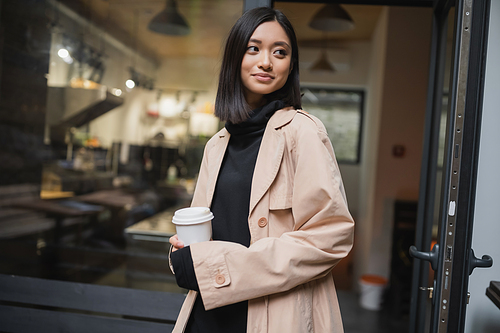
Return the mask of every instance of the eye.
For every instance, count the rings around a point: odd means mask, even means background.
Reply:
[[[285,57],[289,54],[288,53],[285,49],[279,49],[274,51],[274,54],[279,56],[280,57]]]
[[[259,51],[259,48],[256,46],[250,46],[247,48],[247,52],[254,53],[255,53]]]

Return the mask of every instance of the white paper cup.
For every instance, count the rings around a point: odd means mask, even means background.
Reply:
[[[213,218],[213,215],[209,208],[205,207],[190,207],[178,210],[175,212],[173,217],[172,222],[176,226],[176,230],[179,240],[183,242],[185,246],[199,242],[208,241],[211,239],[212,231],[212,226],[211,222]]]

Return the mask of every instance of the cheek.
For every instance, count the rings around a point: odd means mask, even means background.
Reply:
[[[287,76],[284,76],[280,77],[280,78],[278,82],[276,82],[276,88],[277,90],[282,88],[285,84],[287,80],[288,77]]]
[[[289,63],[287,64],[282,64],[284,65],[280,66],[279,73],[279,84],[281,88],[286,82],[291,71],[290,70],[290,65]]]
[[[243,72],[247,72],[251,67],[250,58],[249,60],[247,56],[244,56],[242,60],[241,67],[241,71]]]

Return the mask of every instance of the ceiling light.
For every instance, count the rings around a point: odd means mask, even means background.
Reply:
[[[135,87],[135,82],[133,80],[129,79],[128,79],[125,84],[127,88],[132,89]]]
[[[148,26],[149,30],[162,34],[180,36],[189,34],[191,29],[185,20],[178,11],[177,4],[175,0],[167,0],[165,9],[154,17],[150,22]]]
[[[329,4],[319,9],[317,13],[313,17],[309,23],[309,26],[314,29],[324,31],[335,31],[337,32],[350,30],[354,28],[354,22],[348,13],[338,4]]]
[[[333,73],[336,72],[335,68],[331,65],[327,58],[326,50],[322,50],[320,54],[320,55],[319,59],[315,62],[313,64],[309,69],[310,71],[323,72],[329,72]]]
[[[67,49],[63,48],[62,48],[58,50],[58,55],[59,57],[64,59],[65,58],[69,56],[69,51]]]
[[[70,55],[68,50],[64,48],[60,48],[57,53],[58,55],[62,60],[68,64],[72,64],[73,63],[73,59]]]
[[[113,88],[112,91],[112,93],[116,96],[121,96],[122,94],[122,90],[117,88]]]

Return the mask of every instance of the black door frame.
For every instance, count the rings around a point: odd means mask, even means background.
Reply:
[[[426,111],[420,182],[416,229],[415,244],[418,249],[430,249],[432,238],[432,229],[433,225],[438,158],[438,151],[444,80],[448,26],[448,13],[454,4],[453,0],[435,1],[434,5],[429,74],[428,93]],[[429,288],[439,288],[435,286],[428,286],[429,264],[425,261],[415,258],[413,266],[412,285],[412,291],[410,305],[410,316],[409,333],[424,332],[426,323],[426,313],[427,303],[430,293]],[[438,245],[435,250],[439,249]]]
[[[460,128],[460,115],[456,114],[457,124],[454,133],[454,144],[451,148],[455,151],[452,158],[459,161],[458,171],[454,166],[450,187],[457,186],[458,190],[455,234],[450,295],[448,303],[448,323],[446,331],[441,326],[438,332],[463,332],[465,326],[466,310],[468,299],[468,290],[469,276],[475,267],[492,267],[492,258],[484,254],[480,260],[476,258],[471,248],[476,190],[477,169],[479,157],[479,150],[486,61],[490,6],[490,0],[466,0],[464,6],[471,4],[470,22],[467,22],[467,12],[461,19],[466,22],[462,25],[464,34],[470,29],[470,44],[466,90],[464,98],[465,106],[464,110],[462,128]],[[442,318],[436,318],[439,323],[443,325]],[[459,175],[453,178],[457,170]]]
[[[414,248],[413,254],[418,258],[431,261],[435,274],[430,327],[430,333],[462,332],[464,328],[466,307],[468,299],[468,278],[474,267],[489,267],[493,263],[489,255],[477,260],[471,248],[480,131],[489,11],[490,4],[489,0],[459,0],[456,5],[453,65],[450,86],[449,103],[442,185],[438,242],[432,252],[425,252],[429,247],[429,240],[432,224],[434,185],[429,183],[435,174],[434,152],[433,145],[437,146],[437,142],[427,141],[428,147],[424,147],[421,182],[420,202],[416,243],[424,251],[420,252]],[[427,303],[427,284],[428,264],[415,258],[412,291],[412,300],[410,332],[424,332]],[[427,112],[431,134],[426,136],[426,140],[434,135],[435,125],[431,123],[437,116],[428,108]],[[433,87],[436,92],[430,92],[428,102],[430,108],[435,95],[439,96],[442,85]],[[436,72],[431,67],[431,76],[439,77],[444,68],[436,67]],[[447,15],[447,12],[435,11],[435,14]]]

